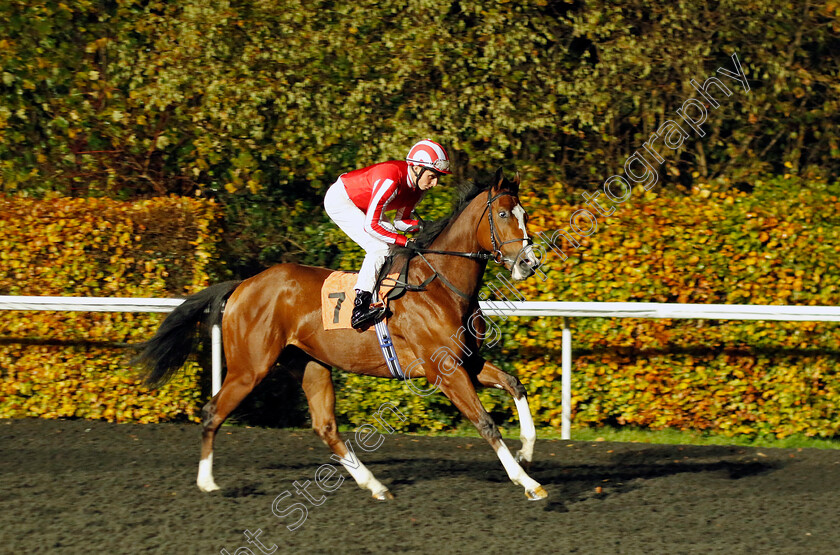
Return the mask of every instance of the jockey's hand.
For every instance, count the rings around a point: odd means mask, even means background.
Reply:
[[[417,251],[419,248],[415,240],[413,238],[407,240],[405,247],[406,248]]]

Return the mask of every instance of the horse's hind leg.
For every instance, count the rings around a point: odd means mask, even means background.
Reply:
[[[226,346],[227,373],[219,392],[202,408],[202,443],[197,482],[198,487],[203,491],[210,492],[219,489],[213,478],[213,449],[216,432],[231,413],[268,373],[279,355],[279,347],[275,347],[258,354],[245,348],[240,349],[235,345]]]
[[[484,361],[476,378],[479,384],[486,387],[495,387],[505,390],[513,397],[520,423],[520,438],[522,446],[515,456],[516,461],[528,468],[532,460],[536,436],[534,423],[524,387],[517,378],[505,372],[489,361]]]
[[[361,488],[370,490],[374,499],[381,500],[393,499],[393,496],[385,486],[376,479],[373,475],[357,457],[350,441],[344,443],[338,432],[334,411],[335,403],[335,394],[330,369],[317,361],[310,359],[305,365],[301,382],[308,401],[314,431],[326,444],[333,452],[331,459],[342,464]]]

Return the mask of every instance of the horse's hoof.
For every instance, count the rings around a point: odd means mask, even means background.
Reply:
[[[532,501],[544,499],[548,497],[548,494],[542,486],[538,486],[532,490],[526,490],[525,494],[528,500]]]
[[[210,482],[209,484],[204,483],[204,484],[201,483],[197,484],[200,490],[204,492],[208,492],[218,491],[220,488],[214,482]]]
[[[377,493],[375,493],[372,495],[375,500],[382,501],[393,500],[394,498],[393,494],[387,490]]]

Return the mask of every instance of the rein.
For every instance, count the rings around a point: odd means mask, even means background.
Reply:
[[[487,252],[475,252],[443,251],[439,250],[415,248],[416,249],[410,249],[419,254],[423,253],[428,254],[438,254],[454,256],[467,258],[477,260],[483,260],[488,261],[493,259],[493,256]]]
[[[450,282],[435,268],[430,263],[422,254],[438,254],[462,257],[476,260],[487,261],[491,260],[500,265],[505,261],[500,247],[512,242],[524,241],[521,239],[515,239],[502,242],[497,245],[496,230],[491,208],[493,202],[504,196],[513,196],[511,192],[503,192],[491,198],[491,192],[488,188],[487,201],[484,210],[479,218],[481,220],[486,211],[490,228],[490,235],[493,252],[470,252],[448,251],[420,248],[413,249],[432,271],[432,275],[419,285],[404,284],[406,290],[417,291],[423,291],[435,278],[439,278],[450,290],[465,299],[470,300],[469,296],[461,291]],[[532,245],[532,240],[528,238],[528,243]]]

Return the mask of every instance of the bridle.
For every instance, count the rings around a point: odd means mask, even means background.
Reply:
[[[500,193],[494,197],[490,198],[490,192],[488,189],[488,199],[482,217],[484,212],[488,212],[488,218],[490,230],[490,235],[492,250],[492,260],[501,266],[505,259],[500,247],[510,243],[521,241],[527,243],[520,250],[514,260],[511,262],[512,266],[518,262],[520,257],[525,250],[533,244],[532,238],[528,237],[524,239],[513,239],[497,244],[495,225],[491,207],[493,202],[504,196],[515,196],[509,192],[504,192]]]
[[[492,203],[504,196],[516,196],[510,192],[501,192],[491,198],[491,190],[488,189],[486,205],[476,225],[476,232],[485,213],[488,214],[492,252],[471,252],[445,251],[430,249],[416,248],[412,249],[426,264],[432,270],[433,274],[418,286],[404,284],[407,289],[417,291],[422,290],[437,277],[450,289],[461,297],[469,300],[470,297],[458,289],[434,268],[423,254],[438,254],[462,257],[478,260],[487,261],[491,260],[500,265],[504,263],[506,259],[500,248],[508,243],[521,242],[527,243],[520,250],[515,258],[511,261],[512,267],[517,263],[522,255],[533,242],[530,237],[523,239],[515,239],[499,242],[496,236],[496,229],[492,209]]]

